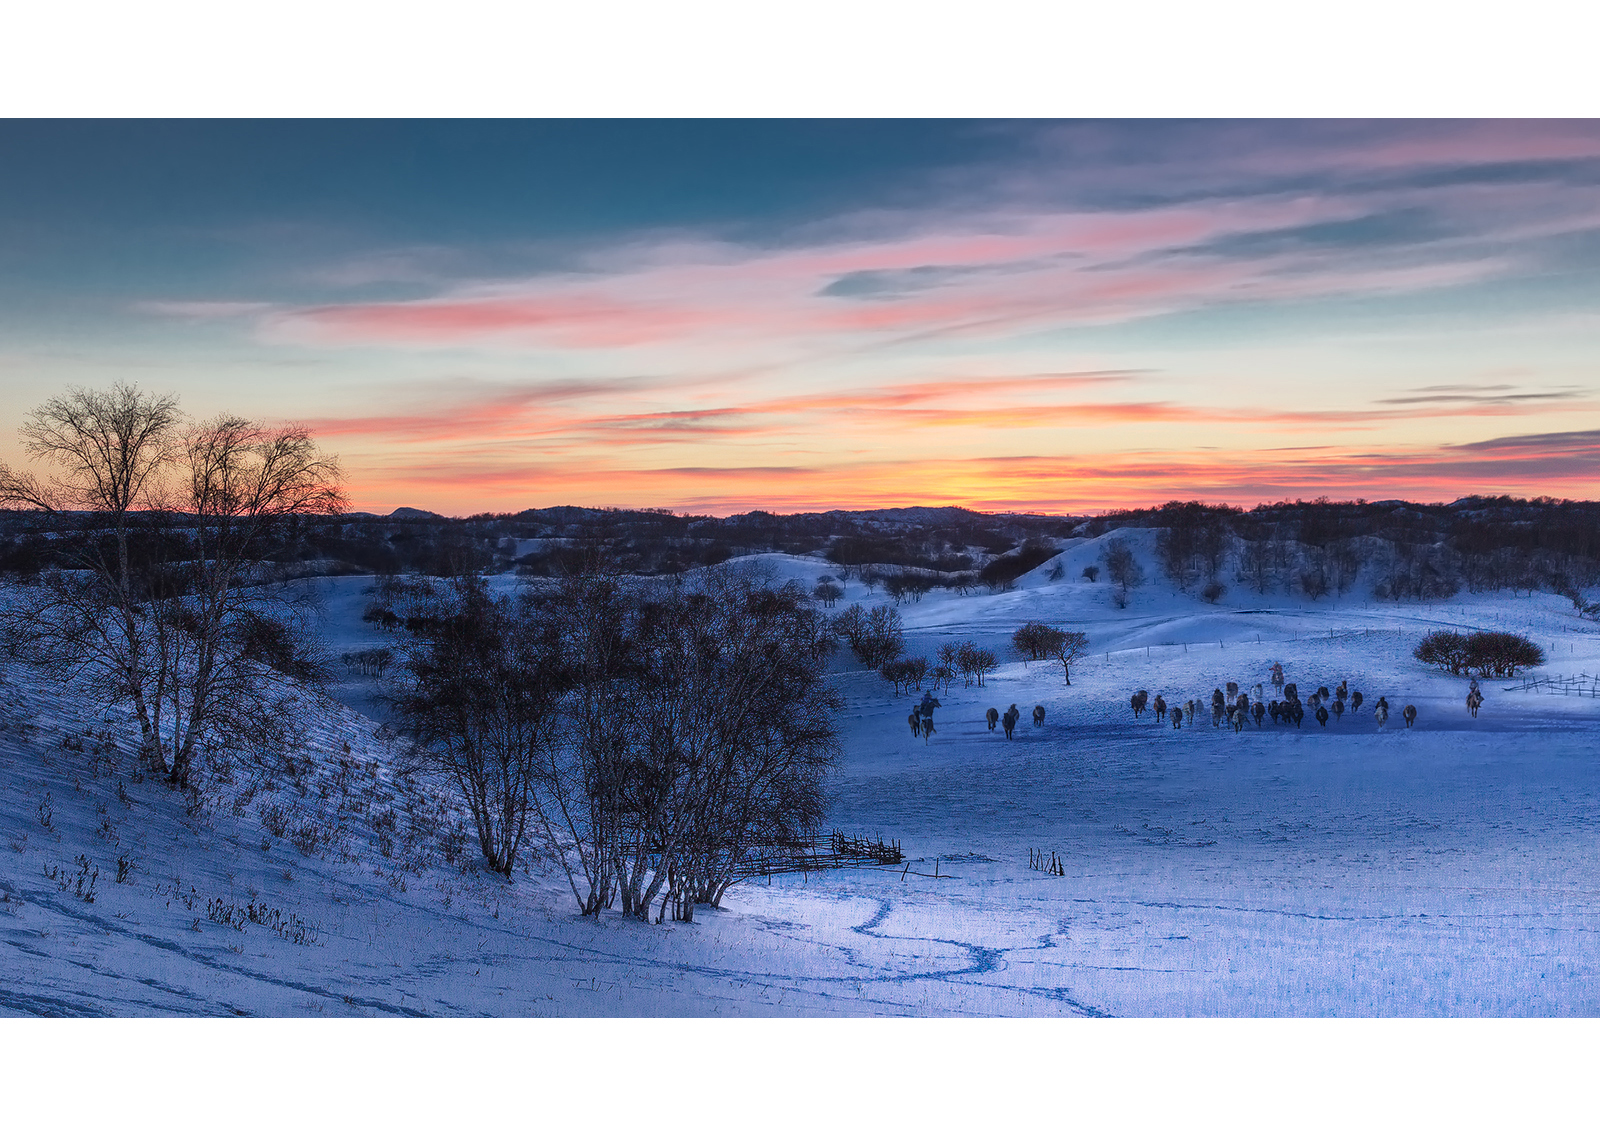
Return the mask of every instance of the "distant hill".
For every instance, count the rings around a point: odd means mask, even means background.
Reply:
[[[812,557],[835,572],[901,578],[908,589],[1009,587],[1017,575],[1032,571],[1072,538],[1097,538],[1120,529],[1156,531],[1145,547],[1145,570],[1191,592],[1218,581],[1234,592],[1339,595],[1357,586],[1379,598],[1442,598],[1462,589],[1541,589],[1571,594],[1600,582],[1600,502],[1472,496],[1446,504],[1398,501],[1282,501],[1246,510],[1191,501],[1087,516],[981,512],[958,507],[903,507],[782,514],[758,510],[723,518],[675,514],[668,510],[562,506],[457,518],[401,506],[384,518],[365,513],[297,520],[279,559],[290,574],[341,574],[501,572],[550,577],[584,564],[602,564],[631,575],[671,574],[763,552]],[[50,533],[66,520],[34,512],[0,512],[0,572],[33,572],[55,563]]]

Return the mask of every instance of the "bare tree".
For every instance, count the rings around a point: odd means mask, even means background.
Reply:
[[[558,593],[550,599],[553,617],[563,629],[564,651],[574,686],[567,709],[562,743],[546,752],[534,806],[546,850],[560,862],[581,912],[591,916],[612,905],[618,896],[618,865],[625,862],[628,832],[635,818],[627,787],[641,772],[632,755],[638,726],[633,691],[642,671],[636,648],[635,604],[619,577],[597,562],[586,568],[563,579]]]
[[[975,642],[969,640],[956,645],[956,664],[966,684],[976,683],[980,687],[984,686],[987,674],[993,671],[999,663],[994,652],[986,648],[979,648]]]
[[[139,724],[146,767],[187,788],[200,747],[268,742],[282,722],[273,711],[287,694],[286,680],[317,678],[322,669],[284,592],[267,587],[273,558],[283,552],[282,523],[302,514],[341,510],[337,462],[321,456],[303,428],[269,429],[236,417],[220,417],[184,432],[176,402],[121,383],[104,392],[74,389],[36,409],[21,430],[29,453],[56,471],[48,481],[0,467],[0,499],[41,511],[56,528],[58,567],[42,573],[7,615],[8,641],[63,679],[84,679],[92,693],[109,702],[131,701]]]
[[[1115,588],[1113,597],[1119,608],[1127,606],[1131,589],[1143,583],[1144,573],[1127,541],[1119,536],[1107,541],[1101,557],[1106,566],[1108,577]]]
[[[1086,633],[1077,631],[1064,631],[1060,640],[1055,643],[1052,652],[1053,658],[1063,666],[1064,678],[1067,685],[1071,685],[1070,678],[1070,668],[1072,664],[1088,656],[1089,652],[1089,641]]]
[[[1273,585],[1275,555],[1267,539],[1242,541],[1240,549],[1239,566],[1240,574],[1258,594],[1264,595]]]
[[[1330,590],[1326,574],[1322,568],[1314,564],[1301,572],[1299,578],[1301,589],[1307,597],[1313,600],[1318,600],[1327,595]]]
[[[272,428],[226,414],[190,429],[182,442],[181,524],[187,547],[180,588],[161,605],[167,616],[157,623],[165,658],[171,711],[167,745],[173,760],[171,778],[181,784],[188,780],[196,746],[214,724],[227,721],[235,728],[261,717],[273,692],[249,644],[263,635],[275,600],[269,566],[283,547],[283,523],[299,515],[339,513],[345,506],[337,462],[320,454],[308,431],[300,427]],[[301,651],[298,678],[313,677],[312,661]],[[191,665],[180,665],[178,656],[187,654]],[[286,629],[274,621],[279,636]]]
[[[160,681],[149,612],[153,553],[148,522],[158,504],[161,475],[175,462],[180,416],[175,398],[151,396],[120,382],[104,393],[75,388],[37,408],[20,430],[28,453],[56,470],[46,483],[33,474],[0,464],[0,499],[7,507],[39,509],[59,524],[56,546],[63,570],[50,571],[7,615],[8,640],[55,674],[85,679],[93,692],[106,701],[132,700],[141,726],[146,763],[154,770],[166,773],[158,735],[152,726],[151,685]]]
[[[924,681],[929,674],[929,659],[925,656],[908,657],[905,661],[908,684],[912,689],[921,689]]]
[[[899,657],[904,649],[903,621],[893,605],[878,605],[868,611],[859,604],[853,604],[832,621],[832,629],[845,640],[864,668],[875,669]]]
[[[431,596],[411,611],[408,625],[414,636],[405,658],[412,682],[394,701],[400,723],[458,787],[476,824],[480,847],[490,868],[509,877],[528,831],[530,815],[547,753],[556,743],[560,701],[568,684],[557,627],[538,616],[525,596],[520,603],[490,597],[482,578],[468,574],[453,580],[447,592]]]
[[[822,776],[837,752],[832,716],[840,701],[824,681],[825,663],[833,648],[829,627],[797,585],[773,588],[748,576],[713,570],[695,581],[640,587],[594,573],[568,579],[549,605],[562,630],[573,689],[568,698],[562,742],[548,750],[531,809],[553,856],[563,864],[581,910],[592,915],[620,900],[624,915],[645,920],[658,900],[657,918],[691,919],[696,902],[719,903],[751,847],[797,840],[821,822]]]
[[[1039,621],[1031,621],[1014,632],[1011,641],[1013,650],[1018,656],[1026,661],[1034,661],[1050,658],[1063,632]]]
[[[844,594],[843,588],[832,582],[831,577],[825,577],[814,587],[813,596],[826,607],[832,608]]]

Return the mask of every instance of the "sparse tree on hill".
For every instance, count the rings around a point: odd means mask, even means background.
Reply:
[[[1313,600],[1318,600],[1328,594],[1328,575],[1320,568],[1308,568],[1301,573],[1301,589],[1307,597]]]
[[[978,647],[975,642],[969,640],[957,645],[956,652],[956,664],[967,685],[975,684],[984,687],[987,674],[992,672],[998,664],[998,659],[990,649]]]
[[[895,660],[882,663],[878,669],[880,677],[892,684],[895,696],[900,696],[902,686],[908,684],[909,675],[905,660]]]
[[[833,608],[838,600],[844,596],[844,590],[837,584],[827,578],[817,584],[813,592],[814,597],[822,603],[824,607]]]
[[[929,672],[929,661],[926,656],[916,656],[905,659],[907,680],[910,688],[920,690]]]
[[[1273,587],[1273,567],[1275,559],[1274,553],[1267,540],[1252,540],[1243,542],[1240,552],[1239,561],[1240,574],[1258,594],[1263,595]]]
[[[545,748],[530,812],[547,854],[563,868],[581,912],[593,915],[619,902],[629,918],[691,920],[695,903],[718,903],[752,847],[791,844],[813,834],[822,814],[822,776],[838,752],[833,717],[841,702],[824,680],[831,633],[797,584],[774,588],[743,574],[711,571],[695,581],[641,586],[598,572],[570,576],[530,614],[560,629],[560,666],[552,671],[569,677],[559,743]]]
[[[1518,669],[1541,666],[1546,661],[1542,648],[1526,637],[1515,633],[1482,631],[1464,635],[1458,632],[1442,629],[1431,632],[1421,640],[1413,653],[1418,660],[1459,675],[1475,672],[1481,677],[1514,677]]]
[[[1064,632],[1039,621],[1030,621],[1012,635],[1012,646],[1018,657],[1030,662],[1053,657],[1055,648]]]
[[[1107,540],[1101,557],[1106,566],[1108,577],[1114,586],[1113,598],[1119,608],[1125,608],[1129,601],[1131,590],[1144,582],[1144,573],[1127,541],[1119,536]]]
[[[858,604],[854,604],[833,621],[833,630],[844,639],[863,666],[874,670],[900,656],[904,649],[903,623],[899,614],[891,604],[877,605],[869,611]]]
[[[904,574],[903,583],[907,592],[914,602],[920,603],[922,597],[932,590],[938,581],[933,574],[923,571],[915,571]]]
[[[902,686],[908,690],[920,688],[928,670],[928,660],[924,657],[915,657],[895,660],[883,663],[879,669],[880,676],[893,685],[896,696],[900,693]]]
[[[1086,633],[1077,631],[1063,631],[1060,641],[1054,642],[1051,653],[1052,657],[1063,666],[1065,684],[1070,685],[1070,667],[1076,662],[1087,657],[1089,653],[1089,641]]]

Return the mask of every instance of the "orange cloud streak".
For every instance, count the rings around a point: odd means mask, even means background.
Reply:
[[[561,503],[631,506],[649,505],[723,514],[757,508],[782,511],[950,504],[982,509],[1069,512],[1150,504],[1174,498],[1199,498],[1245,505],[1284,498],[1319,496],[1445,500],[1474,492],[1590,496],[1600,476],[1600,430],[1516,437],[1466,445],[1403,448],[1381,453],[1364,453],[1327,445],[1226,454],[1119,454],[1088,459],[1045,455],[944,460],[724,467],[583,468],[560,462],[528,462],[519,467],[464,459],[364,469],[356,496],[380,510],[403,502],[450,512],[464,499],[479,509],[507,510]]]

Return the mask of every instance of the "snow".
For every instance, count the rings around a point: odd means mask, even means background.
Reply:
[[[1216,607],[1150,582],[1118,610],[1108,585],[1080,579],[1104,540],[1076,540],[1061,554],[1065,576],[1050,583],[1048,563],[1000,595],[932,593],[901,608],[913,653],[969,636],[1006,658],[1010,632],[1031,618],[1086,630],[1094,651],[1064,684],[1059,667],[1007,662],[981,687],[942,692],[933,740],[913,739],[904,719],[913,701],[839,656],[845,749],[829,818],[834,828],[901,841],[911,869],[846,870],[741,883],[691,925],[639,925],[614,914],[584,921],[548,864],[532,862],[511,881],[447,863],[440,849],[451,806],[424,777],[408,783],[369,680],[350,678],[309,711],[304,740],[312,767],[277,779],[235,810],[244,779],[217,787],[212,811],[191,818],[179,794],[133,775],[131,727],[12,664],[3,680],[0,740],[0,1011],[8,1014],[395,1015],[1294,1015],[1594,1015],[1600,1012],[1600,768],[1600,700],[1509,689],[1521,683],[1485,680],[1486,704],[1476,721],[1464,709],[1465,681],[1419,665],[1409,650],[1430,627],[1511,629],[1532,635],[1552,656],[1541,673],[1600,673],[1600,640],[1560,596],[1475,595],[1432,606],[1343,598],[1312,603],[1235,588]],[[1213,729],[1206,714],[1180,729],[1130,714],[1127,695],[1141,687],[1179,703],[1229,681],[1264,683],[1273,660],[1305,691],[1347,679],[1368,704],[1327,726]],[[360,620],[371,578],[315,580],[333,654],[384,644],[384,633]],[[255,904],[304,921],[309,942],[237,916],[234,925],[207,918],[207,907]],[[812,557],[759,556],[748,563],[807,585],[834,568]],[[112,739],[115,765],[88,772],[95,739],[79,755],[60,742],[89,729]],[[1024,715],[1012,742],[985,727],[983,710],[1017,703]],[[70,884],[78,854],[99,869],[95,903],[83,902]],[[295,824],[320,823],[329,839],[306,853],[291,840]],[[1061,856],[1064,877],[1028,869],[1030,847]],[[296,814],[284,837],[264,829],[263,804]],[[1395,713],[1380,730],[1369,709],[1385,693]],[[852,580],[843,603],[885,601]],[[118,856],[137,862],[127,883],[115,883]],[[1414,730],[1399,721],[1405,703],[1420,709]],[[48,793],[51,828],[38,818]]]

